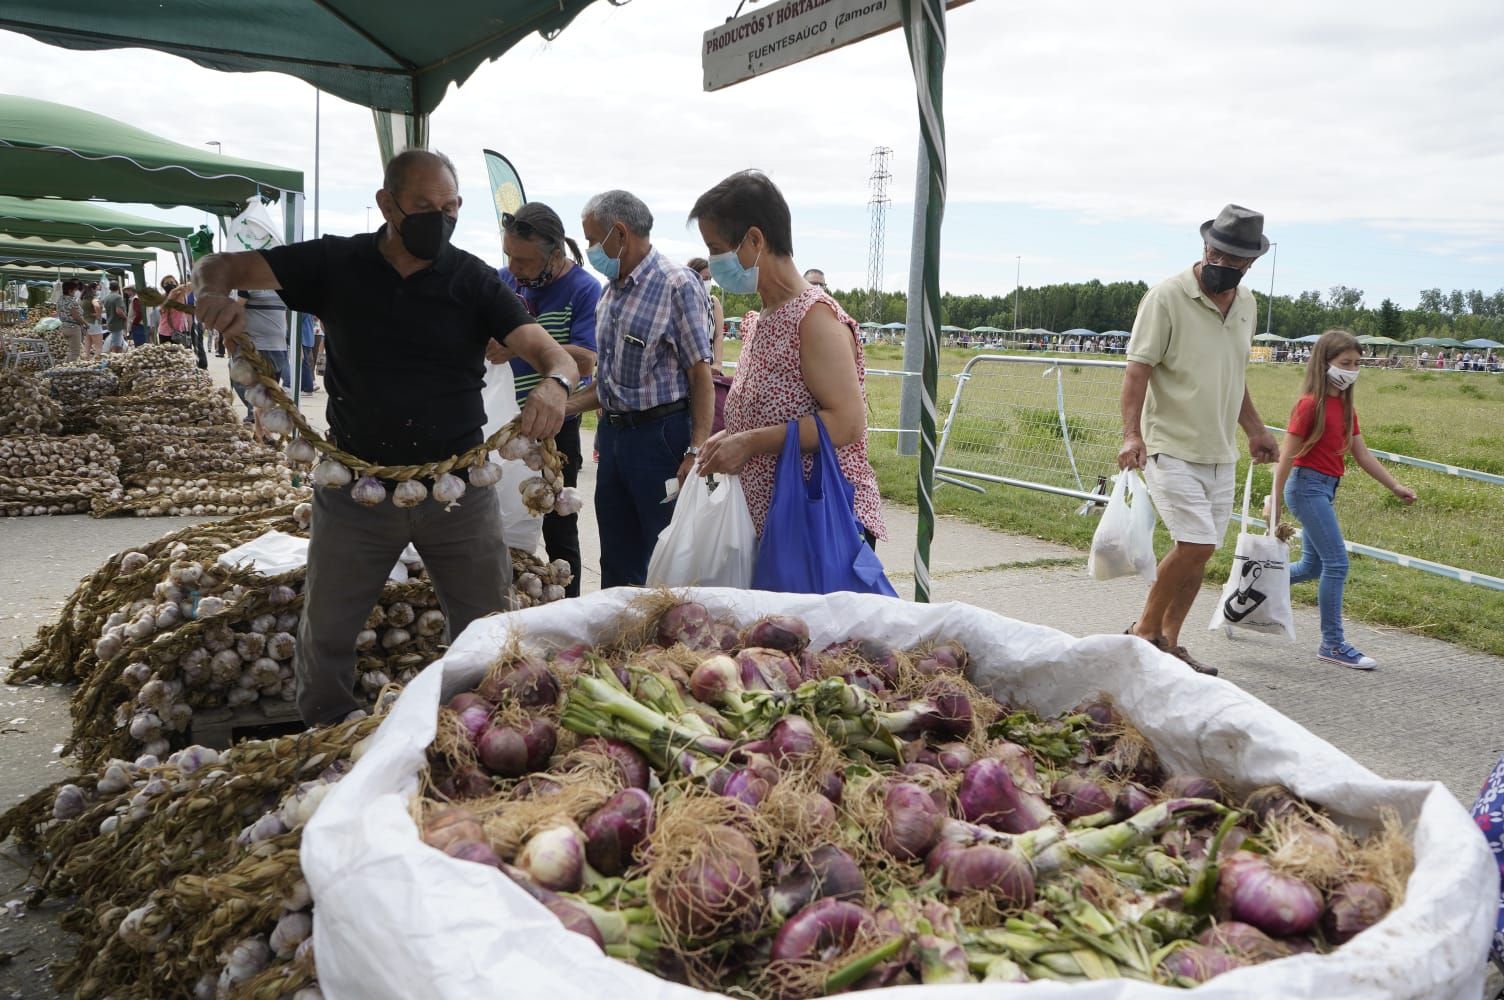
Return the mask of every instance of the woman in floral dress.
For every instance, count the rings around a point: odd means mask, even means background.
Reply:
[[[785,440],[787,421],[797,420],[807,476],[820,441],[814,415],[823,420],[841,470],[854,487],[854,513],[870,544],[887,537],[875,474],[867,458],[864,359],[857,323],[822,289],[807,283],[793,260],[790,209],[780,192],[761,171],[740,171],[701,195],[691,212],[710,252],[709,268],[717,284],[729,293],[757,293],[763,303],[753,331],[743,330],[742,350],[725,407],[725,429],[708,440],[698,460],[701,474],[739,474],[756,530],[761,536],[772,497],[776,465]]]

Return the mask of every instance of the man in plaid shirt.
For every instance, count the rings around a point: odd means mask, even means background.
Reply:
[[[657,537],[670,521],[674,505],[666,502],[669,482],[683,482],[711,431],[714,409],[709,301],[697,274],[664,258],[651,244],[652,213],[638,197],[617,189],[590,198],[581,214],[589,261],[608,281],[597,308],[598,369],[596,383],[571,398],[569,413],[602,410],[595,444],[599,454],[595,501],[601,543],[601,588],[642,585]]]

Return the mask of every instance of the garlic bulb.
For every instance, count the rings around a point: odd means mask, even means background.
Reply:
[[[287,913],[278,921],[270,935],[270,946],[277,957],[286,960],[293,957],[299,944],[310,936],[312,929],[312,919],[310,914],[305,912]]]
[[[564,600],[566,596],[566,592],[564,588],[559,586],[550,584],[544,588],[544,592],[542,598],[545,603],[551,603]]]
[[[224,599],[216,596],[207,596],[199,599],[195,611],[195,617],[200,619],[223,612],[226,606]]]
[[[248,387],[256,384],[258,379],[256,369],[248,359],[242,358],[237,358],[229,365],[229,377],[231,381],[239,385]]]
[[[416,614],[411,604],[404,601],[397,601],[387,606],[387,623],[392,626],[405,627],[415,620]]]
[[[583,498],[577,488],[565,486],[558,495],[554,508],[554,513],[560,516],[570,516],[579,513],[583,507]]]
[[[438,502],[446,505],[446,510],[456,504],[465,491],[466,487],[464,482],[450,472],[436,478],[432,491],[433,498]]]
[[[311,523],[312,509],[312,504],[303,502],[296,505],[293,512],[294,521],[302,528],[307,529]]]
[[[382,646],[388,650],[397,648],[411,640],[411,635],[407,630],[400,628],[393,628],[388,630],[382,635],[381,642]]]
[[[431,609],[423,612],[416,618],[415,630],[420,637],[432,637],[440,635],[445,629],[445,619],[442,611]]]
[[[542,477],[534,477],[523,482],[519,488],[525,504],[532,511],[542,513],[553,509],[557,501],[557,497],[552,489]]]
[[[375,478],[371,476],[364,476],[351,487],[351,496],[356,502],[366,506],[374,506],[383,502],[386,497],[385,487]]]
[[[326,459],[316,465],[312,472],[313,483],[320,487],[340,487],[350,483],[353,475],[350,470],[342,464],[332,459]]]
[[[503,468],[500,464],[487,460],[473,465],[469,467],[468,476],[470,485],[478,488],[482,488],[495,485],[502,478]]]
[[[87,799],[83,789],[73,784],[65,784],[59,788],[54,800],[52,811],[53,818],[59,820],[68,820],[76,818],[84,812],[87,806]]]
[[[378,635],[373,629],[364,629],[358,633],[355,639],[355,648],[357,652],[370,652],[376,649],[378,641]]]
[[[298,466],[307,466],[313,464],[318,458],[318,451],[311,442],[305,438],[297,437],[288,446],[285,453],[289,462]]]
[[[427,498],[427,490],[422,483],[416,480],[405,480],[397,484],[393,491],[392,501],[398,508],[410,508],[418,506]]]
[[[513,435],[501,444],[497,452],[503,460],[520,461],[526,458],[530,451],[536,449],[536,444],[519,435]]]
[[[137,551],[126,552],[122,557],[118,571],[123,575],[133,574],[146,567],[150,560],[145,554]]]
[[[531,471],[538,471],[542,469],[543,465],[543,455],[540,449],[535,449],[527,454],[524,458],[524,463]]]
[[[277,406],[276,401],[265,385],[259,381],[245,389],[244,396],[245,402],[257,410],[263,410]]]
[[[292,417],[287,411],[280,408],[271,408],[259,412],[262,427],[266,432],[277,435],[290,435],[294,429],[294,422]]]

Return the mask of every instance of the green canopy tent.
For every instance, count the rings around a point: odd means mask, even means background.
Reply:
[[[118,4],[103,0],[12,0],[0,15],[0,27],[70,49],[149,48],[184,57],[210,69],[237,72],[274,71],[298,77],[323,91],[373,109],[384,161],[401,148],[427,145],[427,116],[438,107],[450,84],[462,84],[483,63],[497,58],[535,31],[550,40],[593,0],[437,0],[424,4],[369,3],[364,0],[259,0],[252,4],[227,0],[197,0],[193,3]]]
[[[1253,341],[1259,343],[1280,343],[1289,342],[1284,337],[1270,333],[1263,333],[1252,338]]]
[[[1404,342],[1389,337],[1372,335],[1364,335],[1357,338],[1359,344],[1365,346],[1404,346]]]
[[[1504,343],[1494,340],[1486,338],[1477,338],[1463,342],[1463,346],[1476,349],[1495,349],[1504,348]]]
[[[0,95],[0,196],[141,203],[169,206],[189,206],[224,217],[236,215],[254,198],[281,199],[288,243],[302,239],[302,171],[226,156],[176,143],[106,116],[45,101],[11,95]],[[297,395],[300,351],[293,351],[294,399]],[[186,240],[175,237],[183,264],[191,260]],[[138,283],[144,284],[144,271],[138,271]]]
[[[186,205],[223,216],[237,215],[253,197],[273,198],[303,191],[303,174],[298,171],[181,145],[103,115],[28,97],[0,94],[0,195],[157,204],[164,207]]]
[[[182,241],[194,233],[191,227],[135,216],[96,202],[80,202],[0,196],[0,236],[137,248],[151,248],[178,252]]]
[[[131,250],[60,243],[25,242],[0,239],[0,263],[39,266],[70,266],[104,270],[131,271],[139,288],[145,285],[144,265],[155,260],[156,255],[154,250]]]

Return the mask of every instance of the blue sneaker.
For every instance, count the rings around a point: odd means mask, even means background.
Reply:
[[[1321,646],[1318,651],[1318,658],[1323,661],[1340,665],[1359,670],[1374,670],[1377,666],[1377,662],[1354,648],[1351,644],[1345,642],[1333,647]]]

